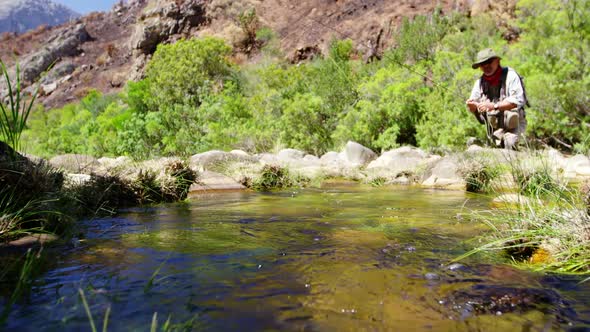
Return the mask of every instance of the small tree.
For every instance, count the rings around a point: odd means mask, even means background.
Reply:
[[[257,37],[257,32],[260,26],[260,22],[255,10],[256,9],[251,9],[244,12],[239,15],[239,24],[246,37],[243,47],[246,52],[248,53],[258,46]]]

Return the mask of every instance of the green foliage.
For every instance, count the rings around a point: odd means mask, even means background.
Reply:
[[[367,77],[365,82],[361,83],[359,87],[359,100],[340,122],[334,134],[335,140],[341,144],[349,140],[353,140],[370,148],[383,150],[399,146],[401,144],[415,144],[416,125],[421,120],[424,108],[422,102],[430,90],[423,83],[420,77],[411,73],[403,68],[390,66],[379,70],[371,77]]]
[[[549,1],[528,0],[519,2],[520,25],[524,32],[519,43],[514,45],[512,54],[526,79],[527,91],[532,102],[530,113],[530,132],[534,137],[547,143],[569,149],[573,145],[583,142],[587,139],[588,124],[590,123],[590,109],[587,92],[590,88],[590,67],[588,61],[590,54],[590,2],[584,0],[562,1],[553,0]]]
[[[181,40],[173,44],[160,44],[152,59],[147,66],[144,87],[148,90],[142,93],[145,98],[144,101],[150,112],[164,109],[170,105],[183,105],[198,106],[206,95],[221,90],[224,82],[230,78],[232,71],[231,66],[227,58],[232,50],[220,39],[208,37],[197,39]]]
[[[417,16],[412,19],[404,18],[401,25],[394,38],[397,44],[397,46],[392,55],[400,61],[418,62],[422,60],[429,60],[433,58],[437,49],[438,43],[446,33],[449,27],[446,18],[441,15],[439,11],[435,11],[432,16]]]
[[[126,122],[131,118],[131,113],[121,102],[117,96],[104,96],[95,91],[91,91],[80,103],[67,105],[62,108],[49,111],[37,110],[31,116],[28,130],[23,133],[23,145],[27,146],[34,155],[46,156],[67,153],[76,153],[100,156],[118,155],[126,153],[120,149],[119,140],[127,139],[121,135]]]
[[[461,174],[465,180],[466,184],[466,189],[468,192],[481,193],[487,193],[493,191],[493,183],[500,176],[501,170],[499,166],[486,159],[473,159],[466,162],[460,170]]]
[[[14,160],[0,158],[0,242],[11,240],[28,233],[35,232],[57,232],[64,229],[70,221],[68,217],[60,213],[63,202],[61,189],[64,181],[63,173],[52,168],[44,162],[34,163],[16,154],[18,159]],[[7,155],[5,150],[0,155]]]
[[[281,139],[287,146],[306,151],[310,151],[316,154],[320,154],[326,151],[330,146],[330,131],[326,123],[329,119],[329,115],[323,113],[323,101],[320,97],[309,94],[303,94],[295,96],[291,103],[284,109],[280,127]]]
[[[145,81],[130,84],[128,88],[128,102],[130,113],[129,118],[124,122],[119,142],[121,152],[141,159],[161,155],[177,155],[184,156],[194,154],[206,148],[203,143],[208,132],[209,118],[208,110],[202,103],[208,103],[224,91],[224,84],[229,84],[232,73],[231,65],[227,59],[230,49],[222,40],[208,37],[201,39],[183,40],[171,45],[160,45],[146,71]]]
[[[246,37],[244,41],[244,45],[242,45],[245,51],[249,53],[257,46],[257,33],[260,26],[260,22],[255,10],[252,8],[240,14],[238,18],[239,25]]]
[[[513,159],[508,161],[507,170],[519,187],[519,192],[528,197],[522,197],[514,204],[501,205],[491,210],[475,211],[471,213],[472,219],[481,222],[489,227],[489,231],[477,238],[477,243],[483,244],[458,258],[458,260],[482,251],[497,251],[505,254],[511,262],[530,268],[563,273],[590,274],[590,256],[588,251],[590,238],[588,226],[590,218],[585,187],[580,190],[562,185],[559,180],[551,172],[542,156],[534,152],[523,159]]]
[[[134,192],[128,183],[116,176],[108,175],[101,175],[93,174],[89,181],[77,186],[72,187],[66,194],[78,203],[75,205],[76,211],[70,211],[75,215],[109,215],[114,213],[117,209],[132,206],[138,203],[135,196]]]
[[[288,169],[282,167],[277,165],[265,165],[261,171],[260,176],[254,180],[251,184],[251,188],[258,191],[267,191],[272,189],[276,189],[292,187],[295,183],[292,179]]]
[[[515,181],[521,194],[533,197],[552,195],[556,195],[563,191],[563,187],[552,175],[550,170],[546,167],[532,169],[526,169],[518,167],[514,168],[512,173]]]

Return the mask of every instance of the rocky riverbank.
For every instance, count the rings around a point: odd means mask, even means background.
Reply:
[[[510,167],[517,167],[527,169],[532,172],[541,167],[562,181],[578,183],[590,179],[590,159],[584,155],[565,156],[556,150],[528,151],[522,152],[484,148],[474,145],[462,152],[449,153],[442,155],[407,146],[387,151],[380,155],[355,142],[350,142],[340,151],[332,151],[318,157],[295,149],[284,149],[274,153],[250,154],[240,150],[235,150],[228,152],[215,150],[193,155],[189,160],[190,168],[198,173],[198,179],[190,188],[191,192],[214,190],[236,190],[245,189],[249,181],[260,176],[265,165],[275,165],[285,168],[294,176],[311,180],[338,178],[367,183],[415,185],[430,188],[438,188],[466,190],[467,175],[483,166],[495,165],[509,172]],[[83,155],[60,155],[49,160],[50,165],[65,170],[68,180],[76,182],[89,181],[91,174],[110,174],[132,179],[142,171],[149,170],[161,177],[165,177],[165,166],[179,158],[164,158],[140,162],[135,162],[125,157],[98,159]],[[508,174],[498,174],[497,185],[508,190],[516,185]]]

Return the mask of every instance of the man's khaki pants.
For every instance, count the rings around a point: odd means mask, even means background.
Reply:
[[[504,142],[504,149],[514,149],[518,143],[520,137],[524,135],[527,126],[527,122],[524,111],[523,109],[519,109],[519,122],[517,128],[510,130],[505,130],[502,138]],[[509,110],[505,112],[510,112]]]

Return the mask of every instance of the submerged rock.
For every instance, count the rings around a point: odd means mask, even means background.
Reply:
[[[568,322],[574,320],[576,315],[569,303],[564,300],[556,291],[550,289],[532,288],[522,288],[492,285],[476,285],[469,289],[456,291],[439,302],[445,305],[458,314],[460,319],[464,319],[474,315],[500,315],[506,313],[524,313],[531,310],[537,310],[547,314],[554,314],[560,322]]]
[[[60,238],[53,234],[31,234],[33,235],[28,235],[18,239],[9,242],[0,246],[1,247],[20,249],[26,249],[35,247],[47,244],[58,240]]]

